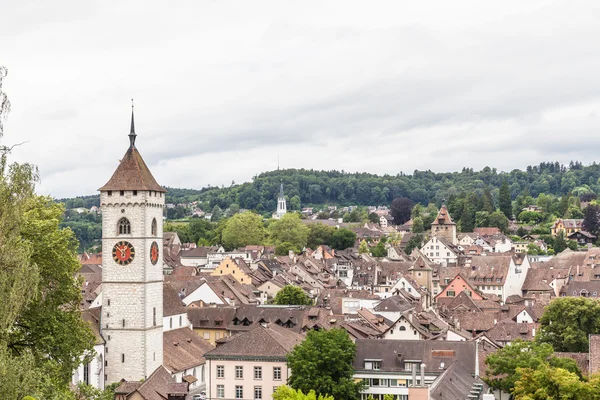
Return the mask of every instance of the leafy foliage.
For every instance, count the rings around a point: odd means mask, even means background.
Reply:
[[[393,200],[391,204],[390,211],[391,215],[394,219],[394,224],[399,225],[406,223],[410,219],[413,206],[413,202],[409,198],[405,197],[398,197]]]
[[[331,395],[337,400],[355,400],[360,398],[360,392],[363,383],[355,383],[353,377],[354,370],[352,364],[356,351],[356,346],[349,337],[345,330],[336,328],[329,330],[311,330],[301,344],[297,345],[288,356],[288,365],[291,370],[291,375],[287,383],[293,388],[305,392],[313,390],[319,395]]]
[[[300,287],[292,285],[286,285],[277,293],[273,301],[274,304],[281,305],[309,305],[313,303],[306,294]]]
[[[560,297],[551,302],[546,308],[540,320],[541,327],[537,339],[540,343],[547,343],[553,346],[556,351],[567,352],[587,352],[589,344],[588,338],[590,334],[600,332],[600,303],[590,298],[578,297]]]
[[[276,391],[273,394],[273,399],[276,400],[334,400],[334,396],[325,396],[321,395],[317,396],[314,390],[310,390],[307,394],[303,394],[302,390],[295,390],[286,385],[283,385],[278,387]]]
[[[349,229],[345,228],[341,228],[335,230],[332,236],[331,243],[331,247],[337,250],[343,250],[354,246],[357,236],[354,232]]]
[[[552,356],[554,350],[551,345],[546,343],[528,342],[517,340],[488,356],[485,362],[488,366],[487,374],[483,379],[490,387],[510,393],[515,386],[515,384],[520,377],[519,369],[528,368],[535,370],[545,365],[566,368],[576,376],[581,376],[581,373],[573,360],[562,360]]]
[[[278,220],[271,222],[268,228],[271,241],[277,246],[286,243],[297,252],[301,250],[306,246],[308,241],[309,229],[300,219],[299,215],[296,213],[287,213]],[[287,252],[282,253],[287,255]]]
[[[562,368],[554,368],[546,364],[542,364],[535,369],[531,368],[518,368],[517,371],[519,378],[515,383],[513,394],[516,400],[539,400],[556,399],[569,400],[586,399],[590,400],[600,398],[600,392],[598,388],[583,380],[576,374]]]
[[[256,245],[263,244],[267,234],[267,232],[263,225],[262,218],[254,213],[248,211],[243,213],[234,215],[226,223],[222,233],[222,242],[226,249],[230,250],[248,245]]]

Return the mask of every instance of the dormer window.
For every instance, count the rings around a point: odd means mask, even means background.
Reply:
[[[118,225],[118,229],[119,235],[126,234],[131,234],[131,226],[129,221],[125,218],[121,218],[119,221]]]

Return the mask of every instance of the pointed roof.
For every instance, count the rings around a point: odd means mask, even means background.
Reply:
[[[148,190],[160,192],[165,192],[167,191],[158,184],[138,151],[135,147],[130,147],[125,154],[119,165],[108,182],[98,190],[100,191],[113,190]]]
[[[284,198],[283,185],[281,182],[280,188],[280,192],[279,197],[280,199]]]
[[[435,221],[431,224],[434,225],[456,225],[452,220],[450,216],[449,212],[445,204],[442,204],[437,217]]]

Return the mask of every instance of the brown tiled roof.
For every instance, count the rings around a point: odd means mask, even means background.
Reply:
[[[167,192],[156,181],[138,151],[135,147],[130,147],[125,154],[119,165],[108,182],[98,190],[100,191],[115,190],[145,190],[161,192]]]
[[[198,328],[225,329],[227,326],[234,318],[236,311],[236,307],[201,307],[199,308],[188,308],[187,311],[189,320],[193,327]]]
[[[373,309],[376,312],[404,312],[414,308],[416,306],[401,296],[390,296],[377,304]]]
[[[430,388],[430,399],[433,400],[458,399],[468,399],[475,384],[483,384],[483,381],[479,377],[473,376],[474,370],[467,370],[461,363],[455,362],[450,365],[451,366],[445,365],[446,369],[442,373],[439,378],[434,381]]]
[[[82,312],[82,319],[88,323],[95,337],[95,344],[98,345],[106,343],[100,332],[100,327],[101,307],[95,307],[97,308],[88,309]]]
[[[440,209],[437,217],[432,224],[433,225],[456,225],[452,220],[450,216],[449,212],[446,206],[442,205]]]
[[[483,237],[496,235],[501,234],[501,232],[499,228],[495,227],[476,227],[478,228],[474,228],[474,233],[475,233]]]
[[[163,365],[173,373],[179,372],[203,364],[205,361],[204,354],[208,351],[215,349],[213,345],[199,336],[194,330],[185,327],[167,331],[163,333]]]
[[[177,291],[169,283],[165,282],[163,285],[163,315],[164,317],[180,314],[186,314],[186,309]]]
[[[533,340],[534,336],[534,330],[540,326],[536,323],[517,323],[511,320],[505,320],[500,322],[490,329],[486,333],[489,338],[497,342],[511,342],[517,339],[520,339],[528,341]]]
[[[115,391],[115,394],[119,394],[128,395],[136,391],[137,391],[143,400],[164,400],[168,398],[170,394],[187,395],[187,387],[176,383],[175,380],[167,370],[163,366],[159,366],[144,382],[129,382],[125,381],[119,385]]]
[[[548,284],[552,281],[547,281],[546,277],[547,273],[555,271],[544,268],[537,268],[539,269],[530,268],[527,273],[526,278],[522,286],[522,291],[545,291],[552,292],[555,290]]]
[[[227,342],[218,345],[218,347],[206,353],[205,355],[206,359],[248,357],[284,359],[287,355],[297,344],[301,343],[304,337],[300,334],[274,324],[268,324],[267,328],[261,325],[249,331],[232,336]]]
[[[357,348],[356,355],[353,363],[355,370],[364,370],[364,359],[381,359],[380,372],[395,371],[405,371],[405,360],[419,360],[424,363],[426,372],[440,373],[442,362],[447,366],[454,361],[460,362],[468,371],[475,371],[476,353],[476,342],[458,341],[405,340],[356,339]]]
[[[583,219],[559,219],[553,224],[552,228],[556,228],[559,222],[562,221],[564,227],[570,229],[574,229],[581,228],[583,223]]]

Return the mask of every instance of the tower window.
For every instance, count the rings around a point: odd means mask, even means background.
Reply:
[[[153,325],[156,326],[156,308],[153,308]]]
[[[137,196],[137,190],[133,190],[133,196]]]
[[[121,356],[122,362],[123,364],[125,361],[125,355],[123,352]]]
[[[122,322],[122,326],[125,327],[125,319],[123,319]]]
[[[107,195],[110,196],[112,196],[112,191],[108,190],[110,191],[107,191]]]
[[[151,224],[151,235],[153,236],[157,236],[157,222],[155,218],[154,218]]]
[[[120,192],[120,196],[124,196],[124,192],[122,189]]]
[[[119,220],[118,227],[119,234],[131,234],[131,225],[129,221],[125,218],[122,218]]]

